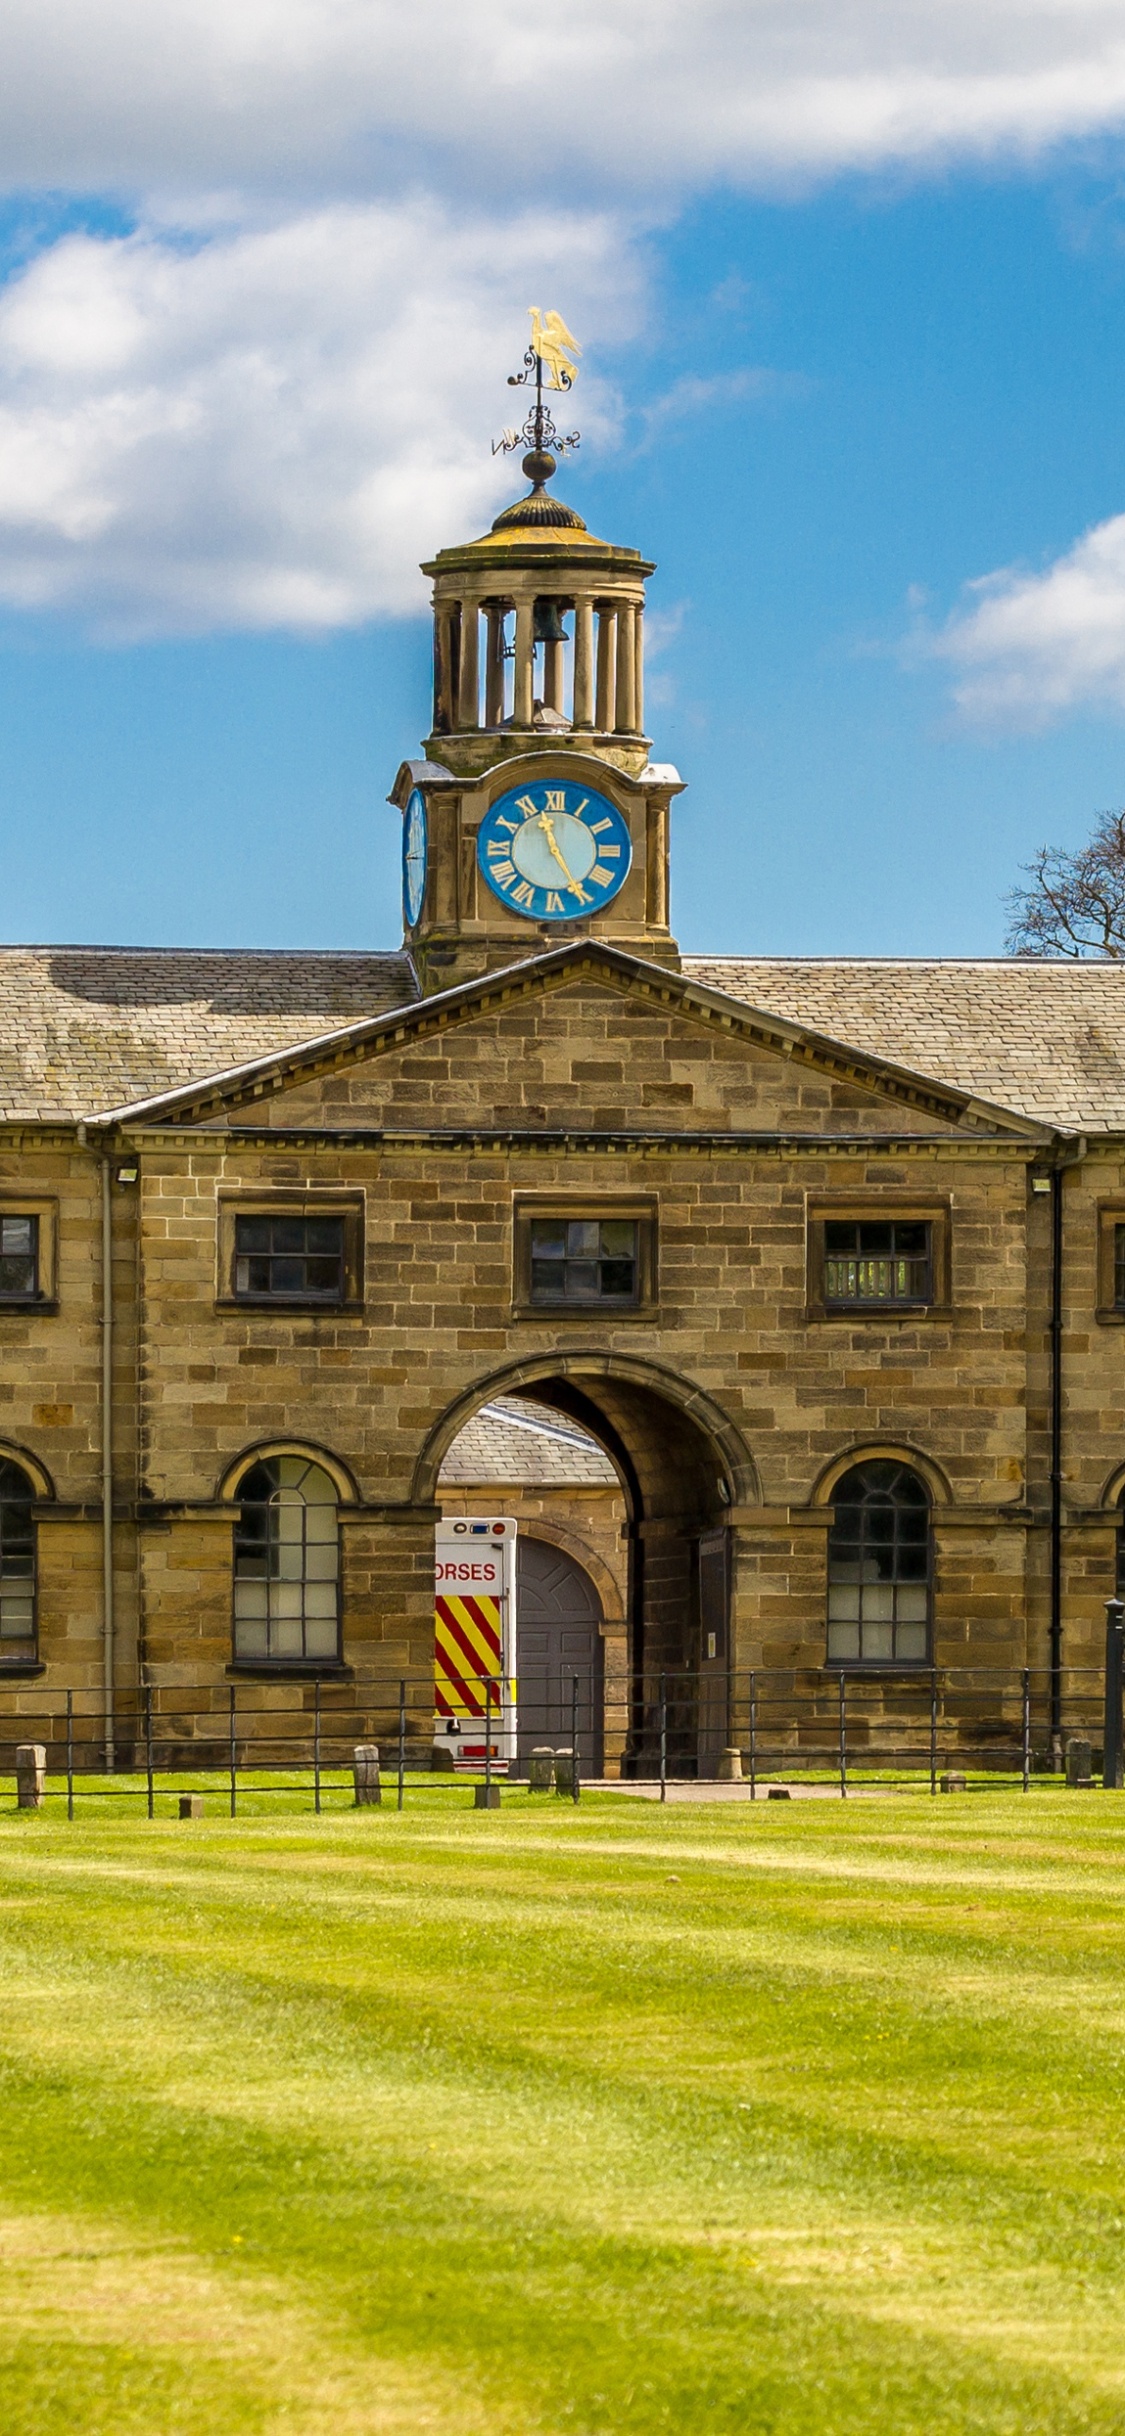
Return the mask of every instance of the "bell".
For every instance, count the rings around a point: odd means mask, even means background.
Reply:
[[[536,599],[534,613],[533,635],[535,644],[564,643],[569,639],[563,625],[558,603],[555,599]]]

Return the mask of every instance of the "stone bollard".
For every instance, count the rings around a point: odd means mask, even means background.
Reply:
[[[198,1793],[181,1793],[179,1797],[178,1814],[181,1819],[194,1819],[203,1817],[203,1796]]]
[[[550,1791],[555,1783],[556,1762],[554,1750],[548,1746],[539,1746],[532,1750],[529,1763],[528,1791]]]
[[[378,1746],[371,1744],[354,1746],[353,1763],[355,1807],[381,1805],[380,1755]]]
[[[949,1771],[941,1775],[939,1780],[941,1792],[946,1794],[961,1793],[967,1791],[967,1782],[965,1774],[959,1771]]]
[[[17,1807],[21,1809],[39,1809],[43,1800],[46,1765],[46,1746],[39,1744],[24,1744],[16,1747]]]
[[[574,1788],[573,1773],[573,1750],[568,1747],[556,1751],[554,1758],[554,1779],[556,1793],[561,1796],[572,1797]]]
[[[718,1781],[727,1782],[741,1782],[743,1777],[741,1749],[732,1746],[725,1748],[720,1757],[717,1770]]]
[[[500,1787],[496,1784],[478,1784],[474,1789],[474,1808],[479,1809],[499,1809],[501,1805]]]
[[[1067,1787],[1089,1787],[1093,1781],[1093,1754],[1092,1745],[1088,1737],[1072,1736],[1067,1739],[1065,1751],[1065,1771]]]

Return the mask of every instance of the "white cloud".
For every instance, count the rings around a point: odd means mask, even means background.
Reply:
[[[578,416],[589,434],[612,413],[587,369],[601,333],[619,340],[637,322],[643,271],[635,231],[709,180],[783,189],[846,170],[1032,154],[1060,140],[1125,125],[1125,21],[1120,0],[660,0],[568,0],[567,9],[537,13],[516,0],[53,0],[5,0],[0,155],[6,188],[117,196],[143,216],[138,236],[63,238],[0,290],[0,602],[77,611],[110,632],[173,631],[228,625],[332,625],[414,606],[422,550],[478,526],[513,482],[481,448],[506,409],[503,379],[526,304],[558,302],[587,344]],[[776,377],[749,371],[678,384],[652,411],[659,421],[777,388]]]
[[[576,179],[663,195],[717,174],[761,181],[967,153],[1018,152],[1120,124],[1125,113],[1125,37],[1120,0],[754,0],[568,0],[567,8],[538,12],[512,0],[236,0],[6,0],[0,146],[7,181],[44,188],[220,189],[368,191],[404,175],[442,175],[437,163],[539,200],[574,198]]]
[[[1095,526],[1042,573],[1013,569],[998,571],[968,587],[968,603],[930,647],[958,669],[954,696],[963,712],[976,720],[1035,728],[1084,705],[1125,709],[1125,514]]]
[[[476,531],[522,486],[517,463],[490,459],[486,439],[513,410],[505,383],[529,300],[563,290],[585,337],[627,331],[637,308],[635,261],[609,217],[529,213],[510,221],[452,218],[424,200],[395,205],[336,206],[184,248],[157,229],[121,240],[73,235],[46,251],[0,294],[0,598],[15,607],[77,610],[107,633],[171,632],[229,626],[324,628],[420,608],[425,595],[416,562],[427,551]],[[612,428],[613,402],[584,376],[582,424],[593,437]]]

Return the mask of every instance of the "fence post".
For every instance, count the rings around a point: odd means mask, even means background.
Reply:
[[[74,1820],[74,1763],[73,1740],[73,1691],[68,1689],[66,1697],[66,1754],[67,1776],[67,1814],[69,1822]]]
[[[839,1677],[839,1773],[841,1798],[847,1798],[846,1708],[846,1678],[842,1667]]]
[[[666,1676],[662,1674],[660,1680],[659,1772],[660,1794],[661,1803],[666,1802],[667,1794],[667,1713]]]
[[[756,1671],[751,1669],[750,1678],[749,1742],[750,1785],[750,1797],[753,1802],[756,1798],[757,1738],[757,1704]]]
[[[146,1684],[145,1691],[146,1780],[147,1802],[147,1815],[150,1822],[154,1816],[153,1722],[152,1715],[152,1684]]]
[[[485,1779],[486,1795],[490,1795],[492,1778],[491,1758],[492,1748],[491,1742],[492,1678],[487,1678],[486,1683],[485,1746]],[[485,1806],[491,1806],[489,1801]]]
[[[404,1805],[405,1748],[406,1736],[406,1684],[404,1679],[400,1679],[399,1694],[399,1721],[397,1787],[397,1808],[401,1811]]]
[[[935,1667],[931,1671],[930,1698],[930,1794],[936,1798],[937,1790],[938,1736],[938,1684],[937,1671]]]
[[[571,1786],[572,1800],[576,1805],[580,1798],[579,1707],[579,1677],[574,1673],[572,1680],[572,1776]]]
[[[1022,1791],[1028,1793],[1031,1768],[1031,1670],[1025,1667],[1022,1671]]]
[[[1122,1691],[1125,1605],[1118,1597],[1105,1601],[1106,1626],[1103,1785],[1104,1789],[1121,1789],[1123,1780],[1122,1761]]]
[[[236,1733],[236,1684],[232,1681],[229,1688],[229,1814],[232,1819],[236,1816],[237,1806],[237,1783],[236,1778],[237,1756]]]
[[[314,1682],[314,1814],[319,1815],[321,1811],[321,1683],[318,1675]]]

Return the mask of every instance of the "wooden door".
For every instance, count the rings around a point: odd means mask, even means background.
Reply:
[[[579,1754],[582,1773],[600,1778],[603,1770],[603,1654],[600,1601],[591,1578],[582,1566],[556,1546],[521,1532],[517,1538],[516,1603],[518,1710],[517,1770],[525,1775],[530,1753],[534,1747],[569,1748],[572,1740],[573,1680],[577,1676],[579,1686]]]

